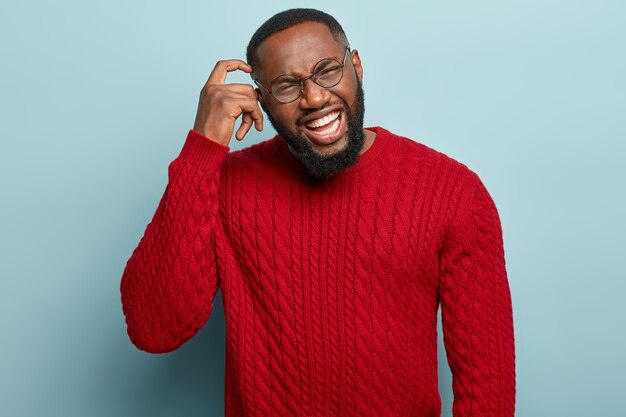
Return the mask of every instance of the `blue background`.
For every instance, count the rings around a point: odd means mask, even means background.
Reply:
[[[218,58],[243,58],[247,41],[257,26],[276,11],[313,2],[107,1],[109,2],[61,1],[0,2],[0,147],[0,416],[218,416],[223,414],[224,330],[221,297],[207,326],[185,346],[168,355],[151,355],[133,348],[126,336],[119,295],[119,280],[126,262],[152,216],[167,182],[167,166],[176,156],[194,119],[199,92]],[[621,1],[494,1],[315,2],[339,19],[363,61],[367,125],[380,125],[431,146],[465,163],[481,176],[500,210],[514,311],[517,361],[517,416],[622,416],[626,347],[624,302],[625,170],[625,7]],[[450,375],[440,348],[441,389],[445,417],[451,409]],[[230,142],[235,150],[273,135],[268,122],[263,133],[252,132],[243,142]],[[239,73],[228,80],[250,82],[248,77]]]

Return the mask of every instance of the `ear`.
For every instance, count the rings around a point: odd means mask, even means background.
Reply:
[[[261,94],[260,90],[257,88],[258,89],[254,89],[259,93],[259,96],[258,101],[262,110],[267,114],[269,113],[266,105],[265,102],[264,96],[262,95]]]
[[[257,94],[257,100],[261,107],[263,111],[267,112],[265,102],[265,96],[260,88],[257,87],[253,89]]]
[[[352,62],[356,72],[358,78],[362,83],[363,73],[363,69],[361,63],[361,61],[359,55],[358,50],[355,49],[350,52]]]

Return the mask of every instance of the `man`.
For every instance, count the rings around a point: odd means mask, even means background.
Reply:
[[[351,48],[341,26],[329,15],[312,9],[295,9],[279,13],[263,24],[250,40],[246,61],[232,60],[218,62],[201,92],[196,119],[179,156],[169,166],[169,183],[153,219],[127,265],[120,285],[130,340],[141,349],[151,352],[170,352],[192,337],[208,320],[218,286],[222,290],[227,333],[225,396],[226,416],[440,416],[441,404],[437,384],[437,309],[441,305],[445,347],[453,376],[454,416],[513,416],[515,393],[514,341],[511,302],[505,267],[501,227],[496,207],[480,179],[466,166],[426,146],[398,136],[380,127],[363,129],[362,65],[357,51]],[[229,142],[240,117],[235,137],[241,141],[254,123],[257,130],[263,129],[263,109],[278,133],[277,137],[229,154]],[[239,70],[250,73],[256,85],[225,84],[226,73]]]

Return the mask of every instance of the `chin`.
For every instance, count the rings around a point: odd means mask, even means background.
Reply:
[[[352,129],[347,132],[338,140],[330,145],[324,146],[315,145],[304,135],[295,135],[287,136],[280,133],[284,140],[289,144],[292,154],[303,164],[310,176],[319,179],[329,178],[333,176],[356,163],[364,144],[364,134],[363,129],[358,130]]]
[[[346,150],[349,144],[348,134],[346,133],[334,142],[328,145],[323,146],[317,145],[306,139],[310,147],[311,151],[315,153],[321,157],[326,158],[331,157],[340,153]]]

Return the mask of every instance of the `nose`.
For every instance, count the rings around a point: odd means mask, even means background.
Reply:
[[[302,95],[300,99],[300,106],[305,109],[317,108],[321,108],[325,103],[329,101],[330,97],[330,93],[328,89],[320,86],[311,79],[306,79],[303,84],[303,90]]]

